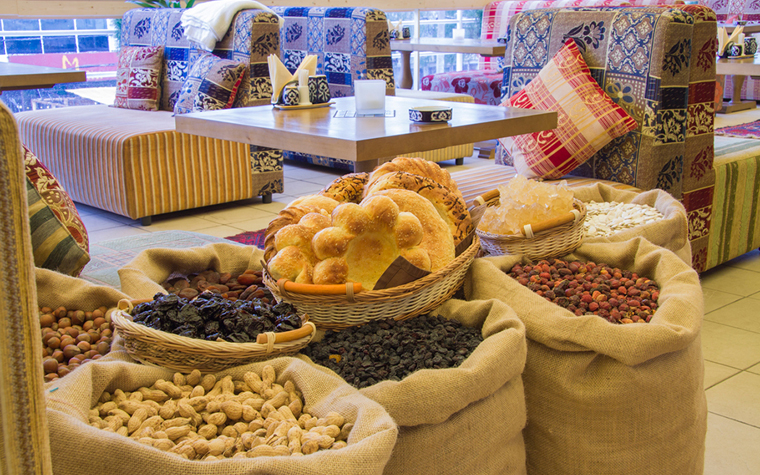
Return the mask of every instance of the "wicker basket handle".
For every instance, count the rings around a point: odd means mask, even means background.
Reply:
[[[580,218],[580,213],[574,209],[565,214],[531,225],[532,224],[526,224],[521,230],[522,234],[529,238],[532,238],[534,234],[552,228],[575,221]]]
[[[473,206],[483,205],[495,198],[497,198],[500,196],[500,192],[498,189],[494,189],[485,193],[482,195],[476,197],[473,201]]]
[[[270,343],[270,333],[273,338],[271,337],[272,343],[283,343],[300,339],[315,334],[316,330],[315,324],[307,320],[302,327],[291,331],[279,333],[270,332],[258,334],[256,343],[261,344],[266,344]]]
[[[320,285],[318,284],[306,284],[296,283],[282,278],[277,281],[278,287],[282,290],[295,293],[313,295],[341,295],[358,293],[362,291],[362,287],[361,283],[331,284]]]

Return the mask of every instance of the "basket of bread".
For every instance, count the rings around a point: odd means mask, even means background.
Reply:
[[[460,191],[448,173],[435,163],[416,158],[399,157],[378,167],[372,173],[351,173],[338,178],[318,194],[299,198],[282,210],[266,229],[264,282],[278,300],[290,302],[309,315],[318,328],[337,329],[360,324],[381,318],[410,318],[432,310],[449,298],[461,287],[468,269],[480,248],[466,205]]]
[[[527,179],[517,174],[512,180],[498,188],[476,198],[470,210],[474,216],[479,217],[476,231],[484,251],[491,255],[524,255],[533,260],[545,259],[566,255],[578,248],[583,241],[586,210],[585,204],[576,198],[564,181],[557,184],[545,183]]]

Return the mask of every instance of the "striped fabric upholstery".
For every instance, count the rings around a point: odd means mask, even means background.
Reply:
[[[452,172],[450,176],[454,179],[466,202],[469,206],[475,198],[504,184],[516,176],[517,173],[514,167],[492,164],[461,171]],[[567,183],[569,187],[577,187],[588,186],[597,183],[603,183],[617,189],[632,191],[639,191],[637,188],[620,183],[602,180],[580,177],[572,177],[568,176],[563,178]],[[543,180],[548,183],[557,182],[562,180]]]
[[[76,115],[69,109],[52,109],[17,113],[22,139],[65,186],[73,200],[134,219],[148,216],[249,198],[277,183],[282,186],[282,171],[252,173],[248,145],[175,132],[173,114],[167,111],[143,112],[97,105],[76,107]],[[118,126],[103,126],[104,119]]]
[[[760,204],[757,199],[760,194],[760,140],[715,136],[715,193],[712,199],[712,223],[709,235],[709,245],[705,268],[711,268],[754,249],[760,248]]]
[[[3,276],[3,287],[0,293],[0,366],[3,372],[0,394],[0,456],[3,473],[48,475],[52,473],[51,457],[43,387],[42,354],[34,268],[24,180],[24,166],[21,155],[21,146],[12,112],[0,101],[0,230],[0,272]]]

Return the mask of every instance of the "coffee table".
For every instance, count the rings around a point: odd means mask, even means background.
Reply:
[[[0,62],[0,91],[29,89],[48,88],[60,83],[81,82],[86,81],[86,72],[81,70],[72,70],[33,65],[29,65],[20,63]]]
[[[741,99],[741,90],[747,76],[760,76],[760,58],[756,56],[744,58],[719,58],[716,63],[716,75],[720,76],[731,75],[733,80],[733,88],[731,102],[722,106],[717,112],[724,113],[730,113],[744,110],[753,109],[757,107],[756,101],[745,101]],[[726,85],[724,76],[721,80],[723,85]]]
[[[279,110],[270,105],[183,114],[175,116],[176,130],[185,133],[353,161],[357,172],[370,171],[379,164],[404,154],[540,131],[554,128],[557,124],[557,113],[487,105],[428,100],[391,96],[386,96],[386,111],[393,111],[393,117],[336,117],[338,111],[355,111],[355,97],[333,98],[334,103],[328,107],[294,110]],[[452,120],[445,123],[415,123],[410,121],[408,110],[417,106],[439,106],[452,108]]]
[[[477,54],[484,56],[505,56],[506,44],[491,40],[471,39],[431,38],[417,38],[419,39],[393,40],[390,43],[392,51],[399,51],[402,56],[402,66],[399,87],[405,89],[411,89],[413,82],[411,67],[411,51],[422,51],[442,53],[454,53]]]

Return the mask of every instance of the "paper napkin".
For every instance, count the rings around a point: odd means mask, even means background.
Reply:
[[[299,71],[308,69],[310,77],[316,74],[317,60],[317,55],[308,55],[303,59],[301,63],[293,74],[286,68],[277,55],[273,54],[268,56],[268,64],[273,94],[272,93],[271,103],[276,104],[285,86],[285,85],[293,81],[297,81]]]

